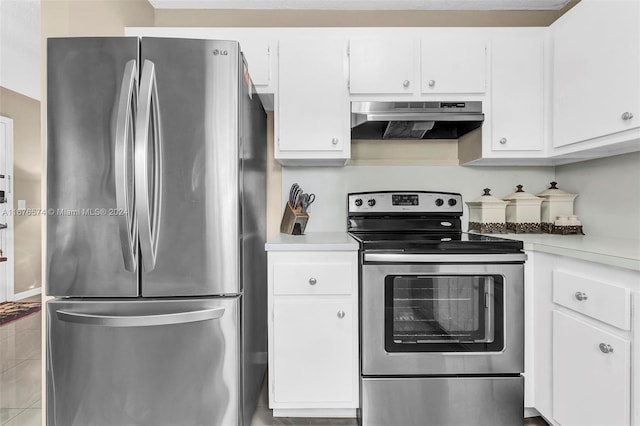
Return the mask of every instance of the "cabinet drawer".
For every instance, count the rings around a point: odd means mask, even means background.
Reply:
[[[353,264],[346,262],[341,263],[333,262],[314,262],[312,263],[300,262],[294,263],[278,263],[274,264],[274,294],[279,295],[292,295],[331,294],[346,295],[352,293],[352,286]]]
[[[625,288],[558,270],[553,270],[553,302],[599,320],[624,330],[630,330],[630,290]]]

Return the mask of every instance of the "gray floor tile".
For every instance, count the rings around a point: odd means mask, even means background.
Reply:
[[[2,426],[42,426],[42,409],[25,409],[12,419]]]
[[[530,418],[525,418],[524,425],[525,426],[549,426],[547,422],[541,417],[532,417]]]
[[[10,369],[0,373],[0,408],[27,408],[41,399],[41,360],[25,360]]]
[[[21,412],[24,410],[22,409],[4,408],[0,409],[0,425],[4,426],[8,421],[12,419],[16,416]]]
[[[358,426],[357,418],[319,418],[317,419],[309,419],[309,426]]]
[[[258,406],[255,412],[251,422],[251,426],[272,426],[274,421],[271,410],[267,408]]]

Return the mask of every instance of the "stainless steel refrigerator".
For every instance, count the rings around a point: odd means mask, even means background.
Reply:
[[[56,298],[46,304],[47,423],[51,426],[128,425],[249,425],[259,394],[267,359],[265,220],[266,216],[266,114],[251,82],[238,42],[225,41],[122,37],[49,39],[47,49],[47,149],[46,292]]]

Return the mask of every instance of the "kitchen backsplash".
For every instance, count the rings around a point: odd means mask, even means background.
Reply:
[[[558,187],[568,192],[580,194],[575,201],[575,211],[583,224],[585,233],[589,235],[608,236],[623,238],[634,238],[640,240],[640,152],[638,152],[555,167],[556,179],[558,183]]]
[[[346,230],[346,199],[349,192],[381,190],[427,190],[456,192],[461,193],[464,201],[469,201],[482,194],[485,187],[491,188],[491,193],[497,197],[502,197],[514,192],[516,184],[522,184],[527,192],[536,194],[548,188],[548,184],[555,179],[555,167],[473,167],[451,166],[347,166],[342,168],[332,167],[291,167],[282,169],[282,193],[287,195],[292,184],[297,182],[307,192],[316,193],[316,200],[309,210],[310,216],[306,232],[330,232]],[[464,205],[463,230],[467,230],[468,216],[468,207]]]
[[[500,198],[512,193],[517,184],[522,184],[527,192],[536,194],[546,189],[551,181],[558,181],[558,187],[565,191],[578,194],[575,203],[575,211],[582,223],[587,235],[640,239],[640,153],[627,154],[555,167],[472,167],[450,166],[349,166],[341,168],[327,167],[295,167],[282,169],[282,193],[287,194],[292,183],[297,182],[307,191],[317,194],[316,201],[311,208],[307,232],[321,232],[342,231],[346,229],[346,195],[350,192],[374,190],[395,190],[408,189],[452,191],[461,193],[464,201],[469,201],[482,194],[482,189],[488,187],[492,189],[491,193]],[[468,208],[464,205],[463,228],[467,230]]]

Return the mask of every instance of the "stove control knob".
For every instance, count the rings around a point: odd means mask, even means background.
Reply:
[[[375,199],[369,199],[368,201],[368,205],[372,207],[375,206],[376,202]]]
[[[436,206],[442,206],[444,204],[444,200],[440,198],[436,199],[435,202]]]
[[[457,204],[457,200],[452,198],[448,200],[448,201],[449,206],[453,206],[452,207],[456,205]]]
[[[361,198],[360,200],[359,198],[355,200],[355,205],[358,207],[362,206],[363,202]]]

